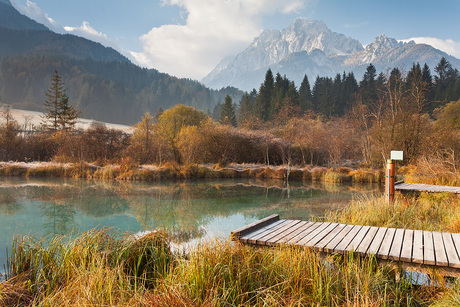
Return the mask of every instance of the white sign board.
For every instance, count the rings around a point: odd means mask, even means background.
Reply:
[[[397,160],[402,161],[403,159],[403,151],[391,151],[391,155],[390,159],[393,160]]]

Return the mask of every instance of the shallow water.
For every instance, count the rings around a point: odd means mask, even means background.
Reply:
[[[65,179],[9,179],[1,178],[0,183],[0,273],[6,262],[6,248],[9,247],[15,234],[41,236],[60,234],[78,233],[98,227],[107,226],[117,230],[135,233],[162,227],[170,232],[177,243],[193,242],[201,238],[228,237],[231,231],[274,213],[280,214],[281,218],[307,220],[313,216],[322,217],[326,210],[335,210],[348,204],[351,199],[359,195],[378,193],[378,186],[333,185],[292,183],[288,186],[281,181],[237,180],[187,181],[155,183],[81,180]]]

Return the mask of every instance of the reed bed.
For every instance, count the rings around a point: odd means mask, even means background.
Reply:
[[[226,179],[243,178],[274,179],[282,181],[295,181],[304,182],[318,181],[334,183],[350,182],[361,183],[372,183],[381,182],[384,178],[381,171],[352,170],[347,168],[327,169],[322,167],[304,168],[293,168],[289,169],[285,166],[270,167],[263,165],[244,169],[244,165],[199,165],[195,164],[179,165],[175,163],[167,163],[161,166],[156,166],[146,169],[128,159],[114,165],[96,166],[84,163],[76,164],[70,167],[60,165],[29,168],[24,166],[4,165],[0,167],[0,176],[33,177],[63,177],[93,179],[114,180],[151,181],[186,179]]]
[[[308,249],[291,247],[263,248],[258,249],[225,240],[209,241],[194,247],[188,254],[170,252],[168,237],[157,231],[135,240],[131,237],[119,236],[104,229],[87,232],[74,239],[63,237],[37,239],[29,237],[19,237],[15,239],[11,252],[8,280],[0,285],[0,303],[9,306],[207,306],[427,306],[441,297],[440,301],[451,302],[456,299],[456,286],[451,289],[413,286],[406,279],[396,280],[392,267],[379,265],[373,257],[361,258],[352,253],[346,256],[336,255],[325,258]]]
[[[348,224],[367,225],[372,226],[402,228],[449,232],[460,232],[460,198],[454,195],[447,193],[423,193],[419,197],[409,196],[405,197],[403,196],[397,197],[393,203],[389,203],[385,201],[384,197],[366,196],[361,196],[351,201],[350,205],[339,211],[330,211],[325,214],[325,220]]]

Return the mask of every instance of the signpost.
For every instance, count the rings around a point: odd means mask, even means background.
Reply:
[[[394,200],[395,188],[395,161],[402,161],[403,159],[403,151],[391,151],[390,159],[387,160],[387,166],[385,182],[385,194],[387,202],[393,202]]]

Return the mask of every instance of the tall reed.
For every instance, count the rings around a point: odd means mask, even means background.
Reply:
[[[447,193],[441,193],[435,194],[423,193],[420,197],[406,196],[408,197],[401,196],[396,198],[395,202],[391,203],[386,202],[384,197],[368,196],[362,196],[351,201],[350,205],[339,211],[330,211],[325,213],[325,220],[347,224],[414,229],[437,231],[454,232],[460,232],[460,198]]]

